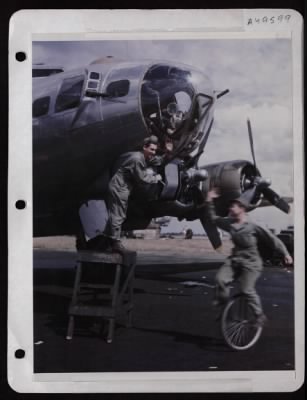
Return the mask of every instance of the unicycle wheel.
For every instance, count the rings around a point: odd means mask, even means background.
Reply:
[[[258,340],[262,332],[262,326],[257,325],[253,311],[244,296],[235,296],[226,305],[223,312],[221,322],[221,327],[223,336],[226,342],[232,349],[239,350],[245,350],[251,348]]]

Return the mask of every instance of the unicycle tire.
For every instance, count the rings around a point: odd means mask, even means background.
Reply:
[[[257,325],[253,311],[247,301],[246,296],[234,296],[226,305],[222,313],[221,324],[222,334],[227,344],[234,350],[246,350],[252,347],[257,342],[261,335],[263,328],[262,326]]]

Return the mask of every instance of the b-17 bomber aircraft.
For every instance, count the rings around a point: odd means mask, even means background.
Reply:
[[[215,226],[206,219],[205,197],[209,189],[214,187],[219,189],[220,195],[215,201],[217,213],[222,216],[226,216],[229,202],[244,192],[251,191],[250,210],[263,205],[272,204],[287,213],[290,207],[287,202],[271,189],[269,180],[263,179],[256,165],[251,127],[248,120],[248,128],[253,160],[234,160],[208,165],[199,165],[199,160],[204,151],[214,120],[214,109],[220,98],[229,92],[228,88],[221,92],[214,91],[209,80],[202,71],[194,67],[170,62],[147,61],[129,62],[107,57],[94,61],[86,67],[75,70],[60,72],[49,76],[33,78],[33,185],[34,207],[34,236],[70,235],[75,234],[82,228],[79,216],[80,208],[91,201],[105,199],[113,165],[122,153],[141,148],[144,138],[153,134],[158,136],[162,151],[165,140],[172,140],[174,150],[159,171],[163,178],[163,184],[151,185],[140,195],[136,193],[130,197],[127,218],[122,229],[130,230],[146,228],[152,218],[170,216],[188,220],[200,220],[214,248],[221,246],[220,236]],[[158,186],[153,192],[152,186]]]

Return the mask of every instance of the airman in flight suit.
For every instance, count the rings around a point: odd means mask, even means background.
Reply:
[[[125,249],[120,240],[121,232],[121,227],[126,218],[129,197],[133,188],[146,184],[155,184],[162,180],[161,175],[157,174],[149,174],[146,169],[149,165],[150,160],[155,156],[158,142],[158,138],[154,136],[150,136],[144,140],[143,146],[143,150],[134,152],[124,153],[119,159],[116,171],[110,181],[108,189],[108,197],[107,201],[109,216],[103,235],[107,240],[109,246],[111,246],[112,251],[124,252]]]
[[[248,220],[247,210],[248,205],[244,197],[239,198],[233,201],[229,209],[229,217],[220,217],[215,214],[215,208],[211,199],[218,196],[217,191],[213,190],[208,193],[207,200],[207,217],[223,230],[229,232],[234,246],[231,254],[216,275],[216,298],[213,303],[216,305],[222,305],[228,299],[230,292],[229,283],[234,280],[238,280],[240,284],[240,291],[246,296],[259,324],[262,324],[267,320],[263,312],[260,298],[255,289],[256,282],[260,275],[263,269],[263,261],[259,252],[258,242],[261,241],[274,250],[283,255],[286,264],[292,264],[293,261],[286,248],[280,240],[268,230]]]

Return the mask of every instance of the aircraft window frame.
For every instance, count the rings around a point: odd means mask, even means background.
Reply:
[[[64,72],[64,70],[61,68],[55,68],[45,69],[33,68],[32,71],[32,78],[40,78],[49,76]]]
[[[45,96],[34,100],[32,104],[32,114],[33,118],[39,118],[48,114],[49,112],[51,99],[50,96]],[[37,107],[39,111],[37,113]],[[35,108],[36,106],[36,110]]]
[[[87,78],[85,90],[86,95],[88,95],[90,96],[94,94],[99,92],[99,90],[102,78],[102,74],[99,72],[94,71],[90,71]]]
[[[98,81],[100,80],[100,76],[101,74],[99,72],[91,71],[89,75],[89,80],[93,80]]]
[[[99,81],[90,80],[92,81],[88,81],[87,86],[88,89],[91,90],[96,90],[98,89]]]
[[[55,105],[55,112],[57,113],[65,111],[71,109],[76,108],[80,105],[82,93],[84,85],[85,78],[82,74],[77,76],[69,77],[64,79],[62,83],[56,98]],[[76,86],[78,91],[73,92],[72,91],[73,95],[71,100],[63,100],[63,104],[59,104],[61,97],[69,96],[69,89],[75,88]],[[67,88],[67,83],[69,86],[69,81],[75,82],[68,87]]]
[[[131,83],[129,79],[121,79],[119,80],[113,80],[108,83],[106,89],[106,94],[111,98],[117,98],[129,96],[130,86]]]
[[[204,101],[201,105],[201,108],[204,108],[211,104],[214,100],[215,99],[211,96],[203,93],[198,93],[196,97],[197,99],[199,98],[203,98],[208,101]]]

